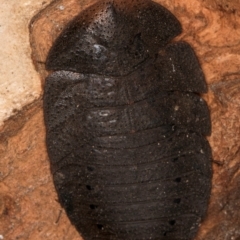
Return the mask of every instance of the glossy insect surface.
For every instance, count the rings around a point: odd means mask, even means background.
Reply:
[[[205,136],[210,134],[210,120],[208,108],[205,102],[199,95],[207,90],[203,74],[192,48],[186,42],[171,42],[181,31],[180,23],[171,13],[160,5],[150,0],[101,0],[83,11],[67,25],[50,50],[45,67],[54,72],[47,77],[44,96],[44,110],[47,133],[47,146],[54,182],[61,205],[65,208],[67,215],[85,240],[101,239],[106,240],[188,240],[193,239],[206,212],[211,186],[211,151]]]

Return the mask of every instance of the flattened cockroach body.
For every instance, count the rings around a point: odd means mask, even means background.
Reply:
[[[173,38],[181,32],[181,27],[177,19],[167,10],[158,4],[148,0],[101,0],[83,11],[69,24],[55,42],[48,55],[46,68],[55,71],[47,77],[44,95],[44,109],[47,132],[47,145],[54,182],[60,202],[71,221],[86,240],[100,239],[105,240],[188,240],[193,239],[206,212],[211,186],[211,151],[205,136],[210,134],[210,118],[208,108],[205,102],[199,95],[207,90],[203,74],[196,57],[190,46],[184,42],[170,42]]]

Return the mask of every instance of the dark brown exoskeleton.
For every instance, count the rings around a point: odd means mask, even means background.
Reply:
[[[49,53],[46,64],[47,69],[55,71],[47,77],[44,96],[44,109],[47,132],[47,145],[54,182],[60,202],[71,221],[86,240],[100,239],[105,240],[188,240],[193,239],[206,212],[211,188],[211,151],[205,136],[210,134],[210,120],[208,108],[205,102],[199,95],[207,90],[203,74],[196,57],[190,46],[184,42],[170,42],[181,30],[180,22],[167,10],[151,0],[102,0],[94,4],[82,12],[71,22],[57,39]]]

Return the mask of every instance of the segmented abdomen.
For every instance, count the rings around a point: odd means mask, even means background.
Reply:
[[[169,80],[164,79],[166,68],[161,68],[161,54],[155,59],[149,60],[136,70],[126,76],[118,77],[108,77],[101,75],[81,74],[64,71],[55,72],[47,78],[44,101],[45,105],[45,116],[47,127],[47,142],[55,184],[61,203],[65,208],[69,217],[76,227],[82,234],[85,240],[100,239],[108,240],[144,240],[148,239],[185,240],[192,239],[206,210],[210,188],[211,171],[210,162],[211,154],[209,146],[204,136],[209,134],[210,128],[209,112],[206,104],[202,98],[194,92],[201,91],[205,83],[193,85],[191,77],[195,74],[184,72],[184,63],[179,67],[176,60],[165,57],[172,52],[165,51],[164,64],[176,68],[176,75],[172,75],[172,84],[165,84]],[[168,49],[182,49],[192,54],[190,47],[185,43],[169,44]],[[56,92],[52,94],[54,87]]]

